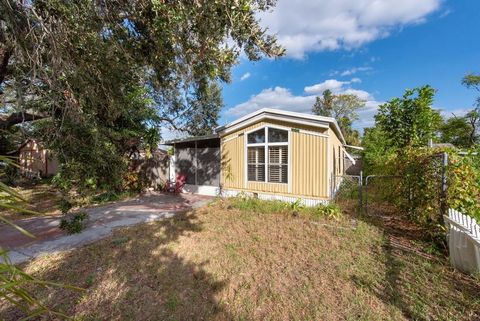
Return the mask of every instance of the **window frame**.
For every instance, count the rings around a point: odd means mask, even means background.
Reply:
[[[291,192],[291,144],[290,146],[291,138],[291,128],[282,126],[272,125],[265,125],[265,126],[253,129],[249,131],[245,132],[244,136],[245,148],[245,189],[248,183],[256,183],[275,184],[288,185],[288,191]],[[287,183],[279,182],[269,182],[269,167],[270,163],[269,150],[269,146],[287,146]],[[248,179],[248,147],[264,147],[265,159],[264,169],[265,173],[265,181],[252,181]],[[269,143],[269,131],[268,133],[269,128],[284,130],[288,133],[286,142],[281,142]],[[262,129],[265,130],[265,143],[248,143],[248,134],[249,134]],[[277,163],[272,165],[278,165]]]

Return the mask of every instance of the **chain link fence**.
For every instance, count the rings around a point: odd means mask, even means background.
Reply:
[[[347,200],[356,202],[359,212],[368,214],[372,210],[374,206],[390,205],[399,206],[403,211],[408,212],[413,211],[419,203],[425,202],[426,197],[441,217],[447,212],[446,199],[447,184],[446,169],[448,161],[448,156],[445,152],[439,154],[433,155],[425,160],[425,167],[430,172],[425,176],[430,186],[434,186],[428,192],[417,188],[409,188],[409,182],[412,180],[407,177],[395,175],[371,175],[364,177],[362,172],[358,175],[332,175],[331,180],[331,193],[333,201],[339,203]]]
[[[358,205],[357,211],[362,211],[362,198],[363,200],[362,191],[362,174],[359,175],[332,175],[331,184],[331,195],[333,195],[333,201],[337,203],[341,203],[345,201],[355,201]]]

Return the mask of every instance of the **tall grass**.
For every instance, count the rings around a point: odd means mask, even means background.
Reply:
[[[285,202],[277,200],[263,200],[252,197],[247,197],[243,195],[229,199],[229,203],[231,207],[242,211],[246,211],[264,214],[280,213],[296,215],[310,216],[314,218],[322,218],[337,219],[341,217],[341,209],[334,203],[322,204],[312,207],[307,207],[303,205],[301,199],[298,199],[294,202]]]

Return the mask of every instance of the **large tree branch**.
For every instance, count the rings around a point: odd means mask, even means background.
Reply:
[[[18,124],[25,122],[29,122],[35,120],[46,118],[45,116],[37,115],[29,113],[23,112],[16,112],[7,116],[1,115],[0,116],[0,130],[6,130],[15,125]]]

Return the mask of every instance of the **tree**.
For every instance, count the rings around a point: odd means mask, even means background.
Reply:
[[[480,95],[476,100],[474,105],[475,109],[466,114],[466,118],[471,127],[469,132],[470,134],[470,142],[472,145],[478,143],[478,129],[480,125]],[[462,84],[469,88],[474,89],[480,93],[480,75],[470,74],[462,78]]]
[[[329,90],[323,91],[322,97],[316,97],[316,101],[312,109],[312,113],[322,116],[333,117],[339,122],[342,118],[346,118],[353,121],[358,119],[358,115],[357,110],[365,106],[365,101],[361,99],[357,96],[352,94],[334,94]]]
[[[358,131],[352,129],[352,122],[358,119],[358,115],[357,110],[365,106],[365,101],[361,99],[357,96],[352,94],[334,94],[328,89],[323,92],[322,97],[316,97],[316,101],[312,108],[312,114],[335,118],[339,124],[343,134],[348,144],[357,145],[360,143],[359,135]]]
[[[236,62],[242,50],[250,60],[258,60],[264,55],[275,58],[285,52],[258,22],[256,13],[270,9],[275,2],[262,0],[216,1],[117,1],[52,1],[42,0],[31,2],[5,0],[0,3],[0,27],[1,37],[0,60],[8,59],[7,68],[0,68],[0,88],[19,88],[14,94],[17,111],[24,112],[31,111],[46,117],[37,124],[37,131],[49,147],[56,151],[62,164],[61,175],[81,183],[91,177],[99,185],[119,186],[128,156],[136,149],[154,147],[158,139],[158,128],[166,126],[192,133],[205,133],[215,126],[222,103],[218,83],[230,80],[230,69]]]
[[[442,124],[439,129],[440,137],[441,142],[447,143],[451,143],[457,147],[464,148],[469,148],[472,144],[470,135],[472,128],[466,117],[461,117],[453,116],[453,117],[446,119]]]
[[[316,115],[324,116],[328,117],[332,117],[333,109],[333,104],[334,96],[331,90],[327,89],[322,93],[322,97],[317,96],[314,104],[312,108],[312,113]]]
[[[433,110],[432,106],[435,90],[431,87],[427,85],[422,87],[406,90],[402,98],[395,98],[386,103],[379,106],[379,111],[375,117],[376,124],[385,134],[388,140],[398,149],[408,146],[414,147],[427,145],[429,139],[433,138],[441,123],[441,117],[439,111]]]
[[[469,137],[470,145],[474,145],[478,143],[479,138],[478,133],[478,129],[480,125],[480,107],[478,107],[473,110],[467,113],[465,117],[467,122],[468,122],[470,128],[469,133]]]
[[[375,174],[394,174],[388,166],[389,160],[393,159],[395,155],[395,150],[391,141],[387,134],[377,126],[369,128],[365,128],[363,138],[361,143],[363,148],[362,155],[366,175]]]

